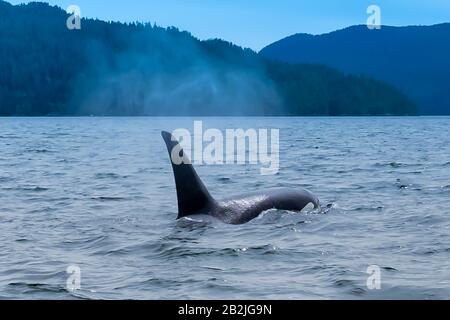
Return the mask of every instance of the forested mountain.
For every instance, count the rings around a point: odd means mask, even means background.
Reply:
[[[259,53],[264,57],[280,61],[292,63],[317,63],[326,65],[344,72],[356,75],[363,74],[392,84],[408,95],[417,105],[420,114],[437,115],[450,115],[450,23],[430,26],[390,27],[385,25],[379,30],[370,30],[365,26],[355,26],[326,34],[315,36],[307,34],[299,34],[288,37],[266,47]]]
[[[40,2],[14,6],[0,0],[0,116],[49,115],[379,115],[390,114],[394,115],[415,114],[415,106],[406,96],[390,85],[367,77],[346,75],[328,67],[316,65],[300,65],[269,61],[252,51],[221,40],[199,41],[187,32],[182,32],[175,28],[161,28],[154,25],[138,23],[128,24],[87,19],[81,21],[81,30],[70,30],[66,27],[67,13],[61,9]]]

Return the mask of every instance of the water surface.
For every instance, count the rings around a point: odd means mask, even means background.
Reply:
[[[386,298],[441,299],[450,298],[450,175],[450,118],[203,118],[205,128],[280,128],[281,167],[278,176],[260,176],[259,166],[202,166],[197,170],[213,195],[219,198],[242,192],[275,187],[307,188],[319,196],[323,206],[320,212],[295,213],[272,211],[246,225],[230,226],[217,222],[175,221],[177,210],[175,187],[170,165],[160,131],[183,127],[192,128],[193,118],[0,118],[0,299],[233,299],[237,298],[276,299],[379,299]],[[81,290],[70,292],[66,291],[67,269],[71,264],[81,267]],[[378,265],[381,269],[381,290],[369,290],[366,286],[368,265]]]

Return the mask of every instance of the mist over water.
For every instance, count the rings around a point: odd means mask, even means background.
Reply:
[[[448,205],[450,198],[450,138],[447,133],[450,118],[203,118],[204,128],[280,128],[280,173],[274,176],[260,176],[260,166],[200,166],[197,170],[212,194],[218,198],[265,188],[281,187],[306,188],[319,195],[323,209],[300,214],[273,210],[246,225],[231,226],[203,217],[175,221],[177,213],[176,193],[172,171],[160,131],[193,127],[194,118],[0,118],[0,299],[119,299],[254,298],[258,299],[311,298],[379,299],[383,298],[444,299],[450,296],[450,219]],[[81,267],[81,290],[72,293],[66,292],[67,268],[70,264]],[[381,290],[369,290],[366,285],[369,265],[378,265],[381,269]]]
[[[158,31],[148,32],[144,30],[131,33],[123,39],[124,44],[105,44],[103,40],[92,40],[84,51],[88,63],[80,66],[80,74],[74,82],[69,96],[75,112],[80,115],[149,115],[153,116],[222,115],[232,116],[276,114],[282,110],[282,101],[273,82],[267,75],[262,62],[257,59],[254,53],[248,53],[253,61],[245,61],[245,54],[239,56],[244,62],[236,63],[237,47],[223,41],[213,40],[201,42],[187,34],[176,31]]]

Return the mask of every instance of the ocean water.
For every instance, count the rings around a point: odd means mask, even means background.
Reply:
[[[450,299],[450,117],[411,118],[35,118],[0,118],[0,299],[350,299]],[[203,120],[205,128],[280,128],[280,172],[273,176],[260,176],[260,166],[249,165],[201,166],[196,168],[212,194],[218,198],[260,189],[278,187],[307,188],[321,199],[322,209],[298,213],[272,210],[246,225],[230,226],[214,220],[188,219],[176,221],[177,207],[173,175],[160,131],[184,127],[192,129],[194,120]],[[68,266],[77,266],[81,272],[80,289],[73,291],[67,290]],[[367,268],[372,265],[379,266],[380,290],[367,286],[368,277]]]

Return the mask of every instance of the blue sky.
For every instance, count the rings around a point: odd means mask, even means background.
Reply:
[[[367,17],[366,11],[368,6],[372,4],[380,5],[382,12],[382,25],[426,25],[444,22],[450,22],[450,0],[307,0],[148,0],[51,0],[43,1],[65,8],[72,4],[79,5],[83,17],[99,18],[103,20],[126,21],[142,21],[155,22],[161,26],[176,26],[183,30],[189,31],[195,36],[201,39],[220,38],[231,41],[237,44],[258,50],[268,44],[292,34],[300,32],[318,34],[336,30],[350,25],[366,23]],[[14,4],[29,2],[22,0],[8,0]]]

